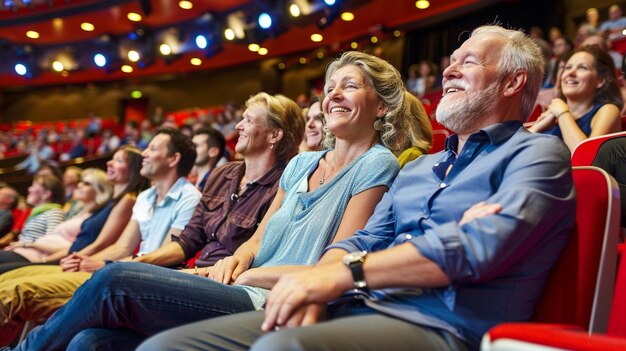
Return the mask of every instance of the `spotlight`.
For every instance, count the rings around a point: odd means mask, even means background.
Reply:
[[[105,66],[106,66],[108,60],[107,60],[106,56],[101,53],[98,53],[94,55],[94,62],[97,66],[101,68]]]
[[[293,4],[289,6],[289,11],[292,17],[299,17],[301,13],[299,6],[297,4]]]
[[[161,54],[166,56],[171,54],[172,52],[172,50],[170,46],[166,44],[161,44],[159,48]]]
[[[197,35],[195,39],[196,46],[201,49],[205,49],[207,47],[208,43],[206,36],[202,35]]]
[[[25,76],[28,72],[28,71],[27,67],[23,64],[21,63],[19,63],[15,65],[15,70],[17,74],[21,76]]]
[[[140,56],[139,52],[138,52],[134,50],[130,50],[128,53],[128,59],[132,62],[136,62],[140,60]]]
[[[52,67],[54,71],[60,72],[64,70],[65,68],[62,62],[59,61],[55,61],[52,63]]]
[[[335,5],[336,1],[334,0],[324,0],[324,3],[329,6],[331,6]]]
[[[229,28],[228,28],[224,30],[224,35],[227,40],[231,41],[235,39],[235,33],[233,29]]]
[[[269,29],[272,25],[272,19],[270,15],[268,13],[264,12],[260,14],[258,18],[258,23],[261,28],[265,29]]]

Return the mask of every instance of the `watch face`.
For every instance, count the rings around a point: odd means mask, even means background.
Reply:
[[[348,253],[343,259],[344,263],[344,264],[348,265],[348,264],[356,262],[361,261],[363,258],[367,253],[364,251],[356,251]]]

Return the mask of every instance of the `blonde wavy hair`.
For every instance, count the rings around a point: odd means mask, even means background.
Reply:
[[[258,104],[265,108],[267,119],[267,127],[273,129],[281,129],[283,132],[283,137],[279,142],[276,150],[278,159],[282,161],[287,161],[297,154],[299,146],[303,138],[305,127],[305,121],[302,117],[302,112],[299,106],[292,100],[282,94],[272,95],[262,92],[250,97],[246,102],[246,107]]]
[[[409,118],[405,118],[405,127],[403,128],[409,132],[409,137],[406,141],[406,143],[402,148],[403,150],[412,147],[417,147],[423,154],[428,153],[432,143],[432,125],[424,107],[418,98],[406,90],[404,93],[406,109],[409,114]]]
[[[413,137],[423,133],[411,129],[420,127],[418,123],[408,123],[407,120],[413,118],[405,101],[405,91],[403,79],[398,71],[386,61],[375,56],[356,51],[348,51],[329,64],[326,71],[325,80],[327,84],[332,75],[339,69],[349,65],[354,65],[362,71],[368,82],[372,86],[381,102],[388,108],[388,112],[374,123],[374,127],[378,132],[378,142],[394,152],[402,151],[413,142]],[[322,145],[329,148],[334,148],[335,142],[335,136],[324,126],[324,138]]]
[[[96,196],[95,201],[98,206],[99,207],[105,204],[112,198],[113,194],[113,189],[111,183],[107,180],[106,173],[102,170],[95,168],[89,168],[82,171],[82,181],[84,182],[87,177],[91,177],[93,180],[92,186],[96,192]]]

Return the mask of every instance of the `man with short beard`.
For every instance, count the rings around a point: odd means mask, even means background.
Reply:
[[[382,350],[478,350],[481,336],[491,327],[504,321],[521,321],[529,319],[552,267],[569,237],[575,220],[575,201],[569,152],[562,142],[550,136],[528,133],[522,124],[531,113],[543,74],[543,60],[537,45],[523,33],[494,26],[477,28],[452,56],[451,65],[444,71],[443,86],[444,96],[437,110],[437,119],[456,134],[448,138],[446,150],[435,154],[422,156],[404,167],[364,228],[345,240],[329,246],[319,264],[307,270],[283,275],[272,290],[264,312],[243,313],[188,325],[159,334],[145,342],[138,350],[237,350],[241,349],[264,350]]]

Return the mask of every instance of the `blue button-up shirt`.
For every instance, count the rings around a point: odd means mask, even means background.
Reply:
[[[140,229],[142,241],[138,253],[140,255],[149,253],[158,249],[166,238],[167,233],[172,229],[177,229],[182,230],[188,223],[201,197],[200,191],[185,178],[181,177],[171,187],[166,195],[160,202],[156,203],[157,197],[156,188],[152,187],[139,194],[132,211],[131,220],[137,221]]]
[[[363,250],[371,252],[407,243],[413,244],[422,255],[438,264],[450,279],[451,286],[434,289],[403,288],[376,290],[367,302],[370,307],[410,322],[446,330],[466,341],[472,348],[478,348],[480,338],[491,326],[506,321],[529,320],[551,268],[570,235],[575,219],[575,201],[569,151],[560,140],[552,136],[532,134],[525,130],[519,122],[506,122],[490,126],[471,135],[457,156],[458,137],[454,135],[448,139],[446,149],[440,153],[423,156],[405,166],[381,201],[364,229],[350,238],[329,247],[350,251]],[[503,206],[500,213],[473,220],[463,225],[458,224],[466,210],[480,201]]]

